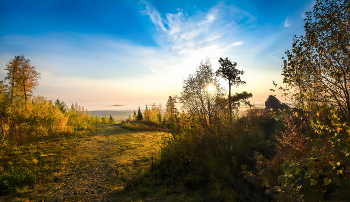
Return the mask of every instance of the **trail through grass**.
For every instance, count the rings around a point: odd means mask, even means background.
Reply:
[[[10,154],[0,157],[0,168],[4,173],[9,172],[10,168],[14,166],[19,167],[23,170],[29,170],[37,176],[37,181],[32,185],[19,188],[11,193],[0,197],[0,201],[119,201],[123,200],[131,194],[124,191],[124,187],[127,181],[138,176],[151,165],[153,158],[159,156],[160,146],[168,134],[163,132],[133,132],[122,128],[118,125],[102,125],[90,135],[80,137],[56,139],[43,142],[39,144],[23,146],[14,150]]]

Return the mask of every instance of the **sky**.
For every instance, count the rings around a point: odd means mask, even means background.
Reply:
[[[195,0],[177,1],[133,0],[30,0],[0,0],[0,81],[6,77],[5,66],[18,55],[24,55],[41,75],[38,86],[33,93],[54,101],[58,99],[70,105],[76,103],[90,110],[135,109],[138,105],[142,108],[153,103],[164,105],[169,96],[180,95],[183,82],[190,74],[194,74],[201,61],[208,58],[211,62],[214,72],[219,68],[218,58],[223,57],[237,63],[237,68],[245,72],[241,78],[248,83],[232,89],[232,93],[245,91],[253,93],[252,104],[262,104],[271,93],[269,89],[273,88],[273,80],[282,85],[282,58],[287,50],[292,48],[293,36],[304,35],[304,20],[306,11],[311,11],[316,1],[296,0],[273,1],[269,0],[235,0],[229,1]],[[228,88],[226,80],[220,80],[222,86]]]

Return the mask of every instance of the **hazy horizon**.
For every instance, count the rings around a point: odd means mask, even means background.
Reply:
[[[133,109],[130,108],[135,106],[133,106],[128,106],[128,108],[120,109],[122,108],[116,108],[118,107],[108,109],[108,108],[102,109],[104,108],[93,110],[91,110],[87,109],[89,114],[92,115],[94,115],[100,117],[106,116],[108,119],[110,115],[111,116],[116,120],[119,121],[129,118],[129,115],[132,116],[134,111],[134,109],[137,114],[138,106]],[[240,113],[244,112],[245,110],[249,109],[249,107],[242,104],[240,107]],[[254,107],[259,108],[263,108],[265,107],[264,103],[259,103],[261,104],[255,104]],[[142,107],[140,105],[140,109],[143,114],[145,107],[146,106]],[[163,110],[165,110],[165,105],[162,105]],[[151,108],[151,105],[148,105],[149,108]],[[180,111],[182,110],[180,109],[179,109]]]
[[[120,104],[120,106],[114,106],[106,104],[85,105],[78,103],[77,104],[81,106],[85,109],[89,111],[111,111],[117,110],[115,111],[132,110],[138,110],[139,106],[141,110],[144,110],[146,107],[151,108],[154,103],[158,107],[161,103],[163,109],[165,109],[166,105],[166,102],[160,103],[155,103],[156,102],[153,103],[125,104]],[[268,96],[267,95],[266,99],[257,101],[254,99],[250,99],[251,104],[252,104],[256,107],[263,107],[266,100],[267,100]],[[66,104],[69,108],[71,105],[76,103],[72,103],[70,104],[66,103]],[[178,108],[181,108],[181,106],[182,105],[178,104]],[[281,102],[284,102],[284,100],[279,98]],[[242,104],[241,103],[241,107],[243,107],[246,105]]]

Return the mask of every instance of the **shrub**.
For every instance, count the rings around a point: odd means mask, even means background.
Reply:
[[[14,191],[26,185],[31,185],[35,183],[36,181],[36,175],[32,173],[28,172],[21,172],[23,171],[19,168],[11,167],[11,172],[0,176],[0,195],[6,194],[7,193],[11,191]]]

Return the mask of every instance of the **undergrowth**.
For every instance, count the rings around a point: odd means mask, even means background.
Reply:
[[[142,189],[145,187],[155,190],[163,189],[165,195],[185,193],[188,200],[195,199],[209,201],[236,201],[247,198],[250,200],[271,201],[271,196],[267,195],[260,181],[253,183],[245,179],[245,170],[255,170],[254,151],[260,150],[271,155],[274,153],[273,148],[268,144],[279,124],[269,113],[263,113],[260,109],[255,109],[247,112],[246,116],[230,124],[218,124],[213,128],[206,130],[194,127],[182,128],[179,133],[173,132],[171,137],[167,139],[161,151],[161,157],[155,161],[153,167],[139,178],[129,182],[127,188],[130,189]]]
[[[169,132],[169,129],[163,127],[153,122],[149,121],[130,121],[132,122],[127,122],[122,124],[122,127],[128,129],[128,130],[137,131],[158,131]]]

